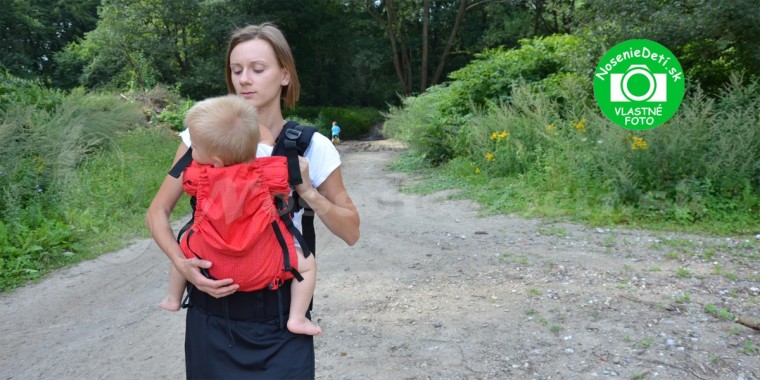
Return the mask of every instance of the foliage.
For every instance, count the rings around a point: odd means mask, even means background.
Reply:
[[[456,127],[446,122],[442,113],[445,104],[450,103],[452,94],[446,86],[439,85],[431,87],[424,93],[418,96],[404,98],[401,105],[396,107],[391,107],[386,115],[387,120],[383,131],[387,137],[399,139],[408,143],[412,149],[422,155],[424,159],[435,165],[445,162],[454,155],[453,142],[458,131]]]
[[[60,106],[63,98],[62,92],[48,89],[41,85],[40,81],[32,80],[22,79],[12,75],[6,71],[0,70],[0,112],[7,111],[9,107],[15,104],[25,104],[34,105],[39,108],[50,111]]]
[[[372,126],[383,120],[382,116],[376,109],[370,108],[348,107],[300,107],[293,110],[287,110],[285,117],[288,118],[294,117],[309,120],[315,125],[322,134],[330,137],[332,121],[337,121],[341,128],[341,134],[344,138],[355,138],[368,133]]]
[[[453,104],[447,105],[448,114],[465,114],[472,103],[478,108],[490,103],[509,102],[513,86],[519,81],[538,82],[556,74],[572,72],[582,72],[589,62],[588,55],[581,39],[570,35],[554,35],[547,37],[520,40],[520,48],[507,50],[498,49],[488,50],[476,55],[476,59],[463,68],[450,74],[450,78],[454,80],[450,87],[453,94]]]
[[[731,74],[743,71],[749,73],[760,73],[760,47],[755,36],[760,35],[760,8],[755,0],[741,0],[728,2],[703,0],[677,2],[654,0],[583,1],[578,18],[578,35],[605,50],[621,41],[637,38],[645,38],[659,42],[671,50],[679,60],[685,72],[685,77],[697,83],[710,94],[718,92],[729,79]],[[605,51],[599,50],[599,57]]]
[[[176,134],[164,127],[136,128],[121,134],[113,142],[112,149],[94,154],[76,172],[76,186],[67,187],[64,191],[64,203],[62,208],[65,218],[72,227],[76,239],[83,247],[82,257],[89,257],[119,248],[127,238],[145,234],[144,215],[152,199],[171,166],[174,154],[180,141]],[[181,217],[189,211],[189,203],[184,196],[175,208],[174,216]]]
[[[184,119],[187,112],[195,103],[193,100],[186,99],[178,103],[170,103],[158,114],[151,120],[153,124],[162,124],[168,126],[169,129],[179,132],[185,130]]]
[[[100,0],[43,1],[39,0],[14,0],[3,2],[0,14],[0,66],[8,69],[13,75],[28,79],[41,77],[46,83],[55,70],[55,63],[52,59],[54,53],[95,27],[97,19],[96,10]]]
[[[479,112],[485,109],[496,109],[500,104],[511,101],[513,88],[518,84],[527,82],[538,89],[557,89],[560,82],[566,81],[589,87],[587,80],[578,79],[573,72],[581,67],[589,55],[585,46],[578,38],[566,35],[557,35],[548,37],[522,40],[521,48],[509,50],[496,49],[483,52],[472,63],[450,75],[452,82],[447,85],[434,86],[420,96],[403,99],[403,106],[389,109],[386,131],[392,136],[400,137],[409,142],[436,165],[456,156],[457,151],[468,151],[466,137],[458,136],[462,128],[473,115],[472,111]]]
[[[757,81],[748,83],[737,75],[713,99],[697,88],[684,101],[679,112],[667,125],[647,131],[631,132],[614,125],[601,115],[593,102],[589,79],[572,72],[529,77],[533,82],[514,80],[508,96],[497,103],[484,101],[485,106],[477,106],[475,100],[502,94],[507,90],[488,92],[489,87],[481,86],[472,78],[486,76],[489,70],[478,71],[469,66],[457,73],[468,73],[446,87],[435,87],[420,96],[404,99],[401,107],[391,109],[385,129],[391,136],[408,141],[413,150],[431,164],[445,164],[441,170],[481,178],[472,182],[491,210],[510,209],[498,195],[484,195],[489,191],[500,193],[499,187],[521,181],[521,198],[542,194],[541,204],[554,204],[555,209],[570,209],[580,217],[596,218],[578,207],[591,205],[608,209],[598,214],[615,215],[617,221],[664,221],[684,226],[699,222],[720,220],[744,231],[751,231],[760,209],[760,99]],[[460,87],[477,88],[460,94],[485,94],[471,101],[468,109],[447,117],[445,112],[429,110],[451,110],[450,104],[464,104],[463,97],[450,89]],[[474,67],[500,67],[494,64],[476,61]],[[502,55],[494,54],[491,59],[499,61]],[[494,78],[483,83],[499,82]]]
[[[83,250],[71,221],[66,217],[67,191],[80,185],[79,170],[93,155],[109,151],[119,134],[143,121],[143,116],[138,108],[109,94],[87,94],[80,90],[68,94],[44,89],[28,81],[9,79],[4,85],[13,85],[15,96],[4,98],[5,102],[0,114],[0,140],[5,141],[0,147],[0,265],[3,274],[0,280],[0,288],[5,289],[28,279],[36,278],[48,268],[67,262]],[[39,98],[45,98],[46,93],[57,102],[37,102]]]

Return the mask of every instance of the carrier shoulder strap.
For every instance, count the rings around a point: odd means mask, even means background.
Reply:
[[[175,178],[178,178],[190,164],[192,161],[192,147],[190,146],[183,156],[179,159],[167,174]],[[192,211],[190,220],[181,228],[177,235],[177,242],[179,243],[183,235],[194,223],[194,219],[196,207],[196,200],[195,196],[190,198],[190,203]]]
[[[303,183],[301,176],[298,156],[304,156],[313,136],[318,131],[315,127],[301,125],[293,121],[288,121],[283,128],[275,143],[272,156],[286,156],[289,174],[289,183],[293,186]],[[316,240],[316,236],[314,228],[314,212],[308,205],[297,197],[297,193],[294,193],[294,201],[295,207],[293,211],[298,211],[303,205],[304,211],[302,218],[302,223],[303,237],[306,243],[306,246],[311,253],[315,253]]]
[[[192,147],[190,146],[183,156],[179,159],[167,174],[175,178],[179,178],[179,177],[183,172],[190,164],[192,161]]]
[[[301,125],[293,121],[288,121],[283,128],[276,140],[272,155],[275,156],[285,156],[287,159],[290,184],[294,186],[302,183],[303,179],[301,177],[300,168],[298,160],[298,156],[304,156],[305,152],[308,148],[313,135],[316,131],[315,127]]]

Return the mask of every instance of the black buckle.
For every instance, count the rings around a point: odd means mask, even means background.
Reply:
[[[291,140],[296,140],[301,137],[302,132],[298,130],[294,129],[287,129],[285,133],[286,137],[287,138]]]

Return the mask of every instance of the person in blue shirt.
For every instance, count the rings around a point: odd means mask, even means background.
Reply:
[[[331,130],[332,140],[333,144],[337,144],[340,143],[340,132],[341,128],[340,127],[337,123],[337,121],[333,121],[332,124]]]

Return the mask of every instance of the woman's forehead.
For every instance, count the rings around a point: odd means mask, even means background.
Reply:
[[[235,46],[230,53],[230,64],[237,64],[244,65],[257,62],[264,63],[276,63],[277,61],[273,48],[269,42],[261,39],[255,39],[242,42]]]

